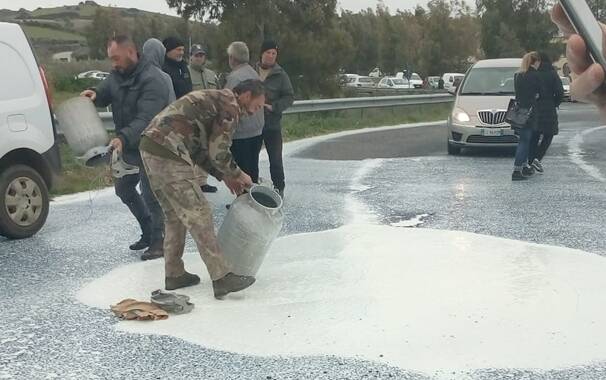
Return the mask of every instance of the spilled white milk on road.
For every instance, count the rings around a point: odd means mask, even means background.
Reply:
[[[359,175],[355,176],[346,204],[352,214],[352,223],[331,231],[288,236],[277,240],[271,249],[254,286],[223,301],[214,300],[208,275],[196,251],[185,255],[186,268],[203,277],[202,285],[181,290],[197,305],[192,313],[150,323],[119,322],[116,329],[133,333],[169,335],[209,348],[261,356],[288,355],[297,356],[326,354],[380,361],[406,369],[432,374],[488,368],[521,368],[554,369],[606,360],[606,260],[600,256],[576,250],[528,243],[462,232],[425,229],[408,229],[376,225],[372,213],[356,199],[355,192],[363,191],[363,175],[380,165],[380,161],[362,162]],[[79,291],[77,299],[88,305],[104,309],[124,298],[148,299],[152,290],[163,287],[163,261],[154,261],[123,266],[94,281]]]

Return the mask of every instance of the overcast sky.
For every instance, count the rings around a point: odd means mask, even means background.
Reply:
[[[110,4],[120,7],[129,7],[161,13],[176,14],[174,11],[169,9],[165,0],[96,0],[97,4],[106,5]],[[0,0],[0,8],[6,8],[15,10],[20,8],[24,8],[31,10],[41,7],[52,7],[66,5],[74,5],[79,3],[79,0],[22,0],[16,1]],[[340,8],[356,11],[370,7],[375,8],[379,0],[339,0]],[[412,9],[418,4],[425,6],[428,0],[383,0],[393,13],[397,9]]]

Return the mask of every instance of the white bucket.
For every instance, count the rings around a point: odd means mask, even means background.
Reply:
[[[78,158],[84,161],[87,166],[94,166],[100,163],[107,163],[109,158],[107,155],[108,151],[109,135],[104,127],[95,107],[90,99],[82,96],[78,96],[70,99],[62,103],[58,108],[56,112],[57,119],[59,123],[59,128],[62,132],[68,144]]]
[[[233,202],[220,228],[217,236],[219,245],[223,252],[232,272],[238,275],[255,276],[259,269],[271,245],[281,230],[284,217],[282,209],[283,203],[281,198],[275,191],[265,186],[256,185],[251,188],[248,193],[240,196]]]

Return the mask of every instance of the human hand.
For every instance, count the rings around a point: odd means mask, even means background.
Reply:
[[[241,172],[240,176],[235,178],[227,177],[223,179],[226,185],[231,192],[231,193],[235,195],[239,195],[243,193],[245,189],[252,186],[252,181],[250,177],[245,172]]]
[[[568,38],[566,50],[566,54],[569,66],[573,75],[573,80],[571,84],[571,96],[575,99],[582,99],[587,100],[597,105],[600,112],[605,119],[606,117],[606,88],[603,84],[606,77],[604,70],[601,65],[593,62],[589,56],[587,47],[582,37],[578,35],[569,20],[560,4],[559,3],[554,6],[551,16],[552,20],[558,27],[564,36]],[[606,26],[600,23],[603,33],[606,38]]]
[[[96,97],[96,92],[93,90],[87,89],[89,90],[85,90],[80,93],[80,96],[84,96],[89,98],[92,100],[90,101],[95,101]]]
[[[118,138],[113,138],[110,142],[111,149],[117,151],[115,152],[121,153],[123,149],[123,147],[122,140]]]

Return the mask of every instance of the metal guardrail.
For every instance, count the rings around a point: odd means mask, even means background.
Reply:
[[[432,104],[451,103],[455,98],[451,94],[445,93],[437,94],[410,95],[398,96],[365,97],[355,98],[343,98],[295,101],[293,105],[283,113],[285,114],[295,114],[317,112],[340,111],[354,109],[379,108]],[[99,114],[106,129],[113,130],[114,128],[111,112],[100,112]]]

